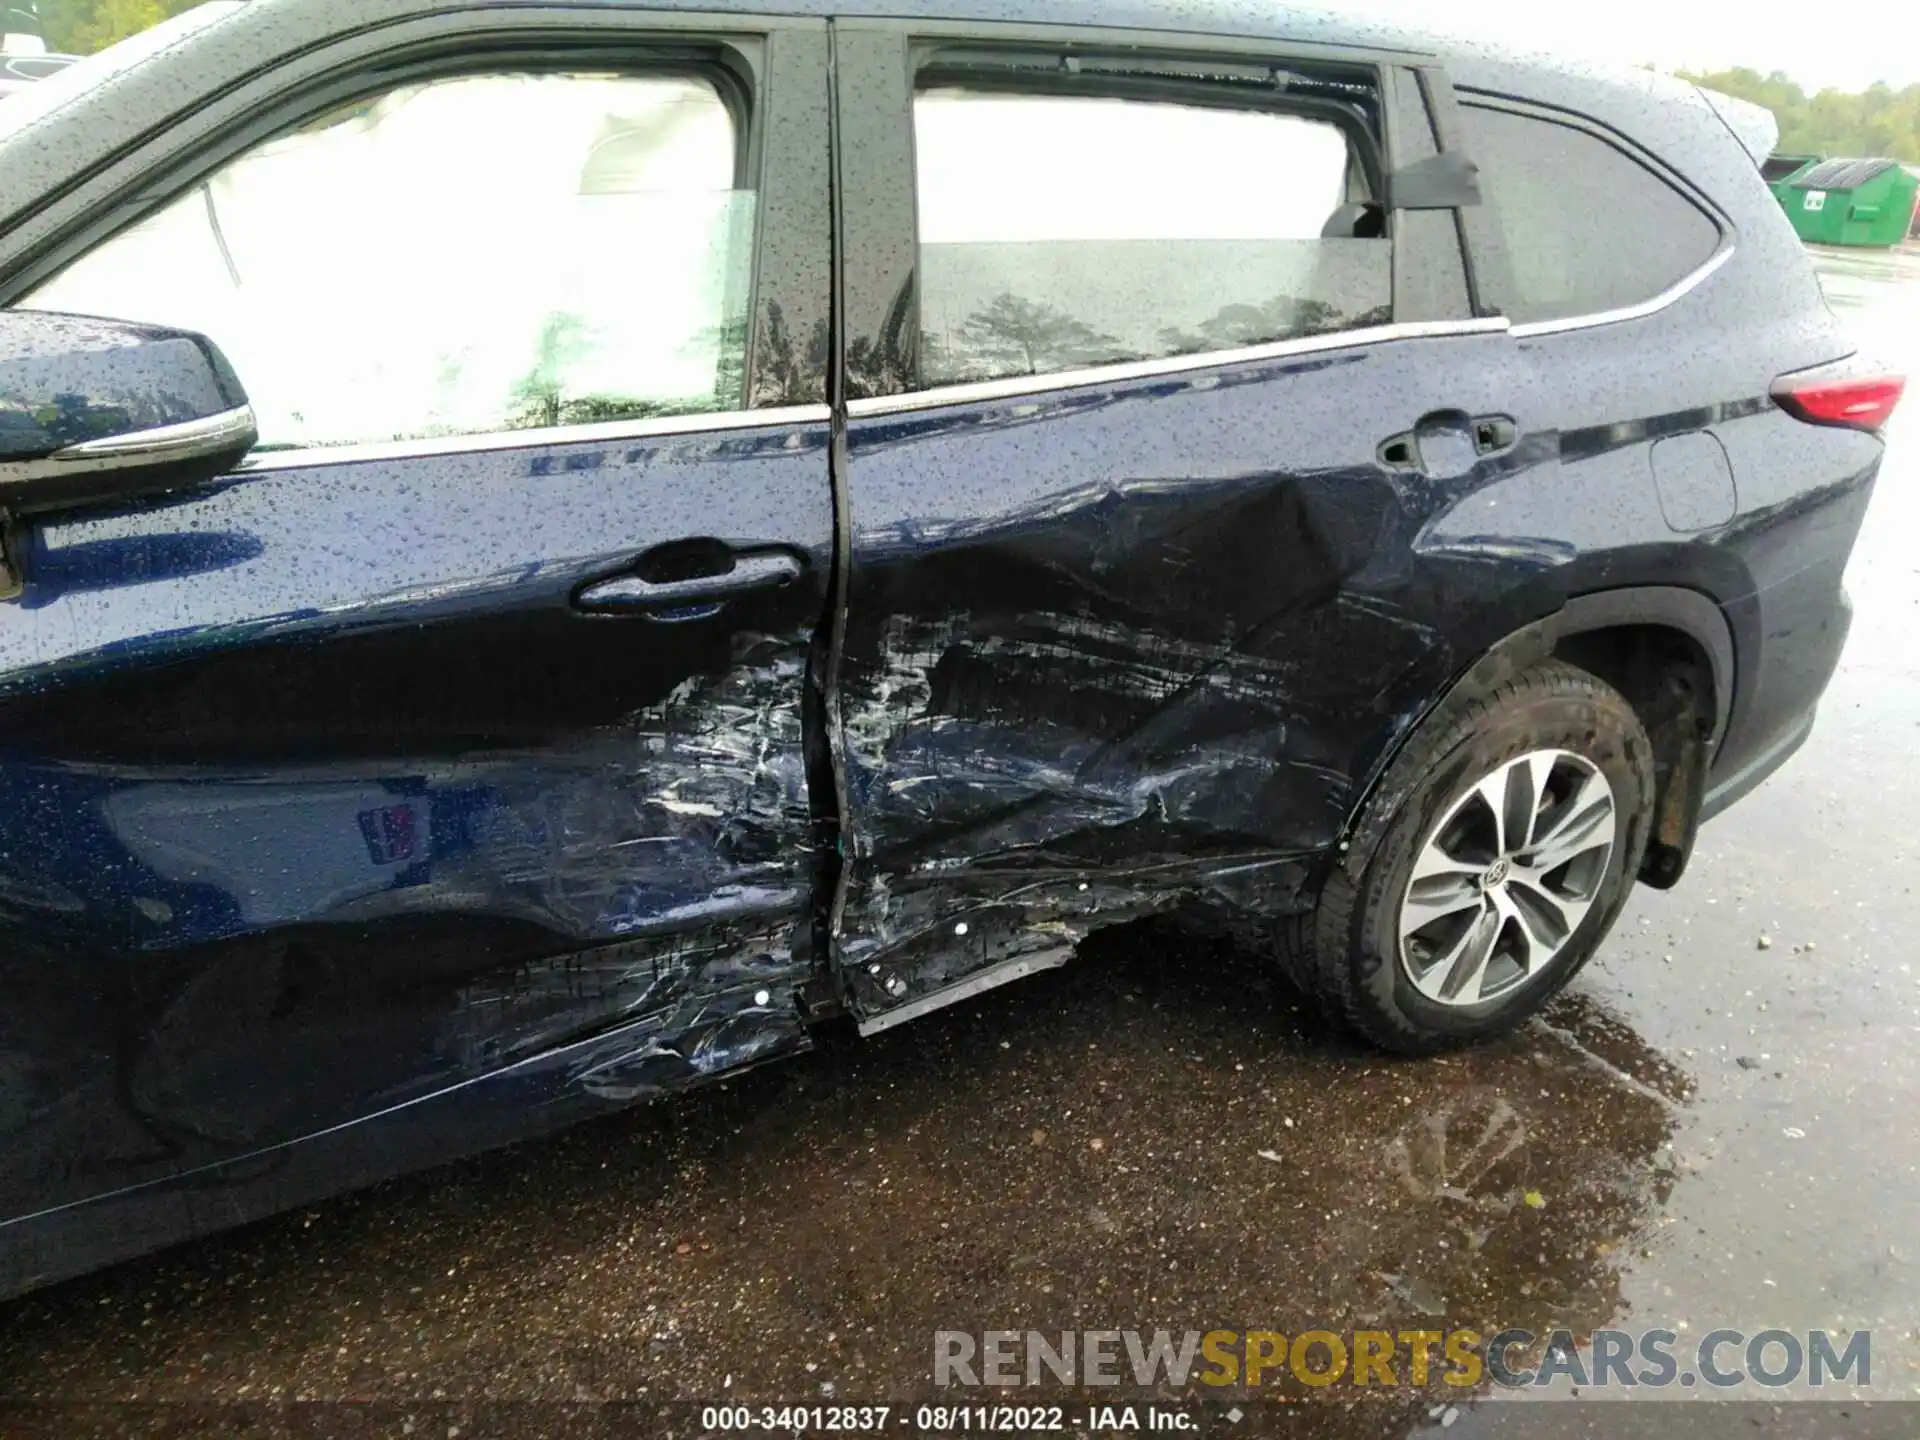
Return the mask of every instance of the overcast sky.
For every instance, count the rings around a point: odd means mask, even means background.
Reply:
[[[1920,0],[1849,0],[1825,6],[1767,0],[1443,0],[1323,0],[1323,7],[1372,14],[1455,33],[1488,33],[1513,43],[1631,64],[1652,63],[1662,68],[1719,69],[1741,64],[1760,71],[1783,70],[1810,91],[1830,87],[1856,91],[1879,79],[1898,87],[1920,81]]]

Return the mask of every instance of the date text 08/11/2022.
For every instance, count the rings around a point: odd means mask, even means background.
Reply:
[[[1119,1404],[1069,1408],[1062,1405],[921,1405],[910,1409],[887,1406],[708,1406],[701,1413],[701,1427],[708,1431],[768,1431],[778,1433],[879,1433],[898,1426],[922,1434],[1065,1432],[1070,1426],[1086,1433],[1186,1433],[1199,1429],[1198,1416],[1174,1407]]]

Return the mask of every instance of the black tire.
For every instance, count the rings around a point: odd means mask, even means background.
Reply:
[[[1384,1049],[1407,1054],[1430,1054],[1507,1034],[1547,1003],[1590,958],[1615,922],[1638,873],[1649,836],[1655,793],[1654,757],[1646,732],[1627,700],[1592,674],[1560,662],[1545,662],[1473,698],[1450,700],[1423,723],[1375,790],[1317,896],[1315,908],[1291,931],[1288,967],[1334,1018]],[[1400,965],[1397,923],[1407,876],[1432,828],[1460,796],[1504,762],[1546,747],[1570,751],[1597,766],[1613,788],[1617,837],[1590,910],[1554,958],[1527,982],[1478,1006],[1447,1005],[1421,994]]]

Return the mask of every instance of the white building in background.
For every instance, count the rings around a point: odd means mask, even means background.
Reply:
[[[13,0],[0,0],[0,56],[37,56],[49,53],[33,3],[20,4]]]
[[[72,63],[76,57],[51,53],[44,39],[35,6],[28,0],[0,0],[0,100],[23,89]]]

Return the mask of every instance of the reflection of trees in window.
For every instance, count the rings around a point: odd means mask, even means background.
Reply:
[[[745,399],[748,320],[743,314],[702,332],[699,344],[718,352],[713,397],[690,402],[684,406],[685,410],[712,411],[732,411],[743,407]]]
[[[1172,326],[1160,329],[1157,346],[1144,353],[1078,319],[1057,306],[1004,293],[953,330],[922,335],[924,373],[930,384],[1050,373],[1159,356],[1176,356],[1228,350],[1385,324],[1391,320],[1390,306],[1382,305],[1351,315],[1323,300],[1281,295],[1266,301],[1228,304],[1193,330]]]
[[[561,390],[564,370],[587,355],[591,347],[585,320],[577,314],[551,314],[541,328],[535,365],[514,387],[511,397],[516,407],[510,423],[516,428],[542,428],[560,425],[567,403]]]
[[[1014,375],[1037,375],[1133,358],[1117,338],[1101,332],[1055,306],[1005,292],[946,335],[927,339],[927,370],[943,379],[990,378]]]
[[[508,429],[545,428],[732,410],[741,407],[745,381],[746,322],[743,318],[701,331],[695,344],[718,355],[712,393],[661,400],[609,394],[567,395],[564,380],[567,368],[593,354],[595,341],[583,316],[556,312],[543,323],[534,367],[512,388]]]
[[[1249,347],[1279,341],[1385,324],[1390,321],[1390,306],[1379,306],[1352,316],[1323,300],[1281,295],[1263,303],[1238,303],[1226,306],[1192,332],[1169,326],[1159,333],[1167,354],[1179,355]]]

